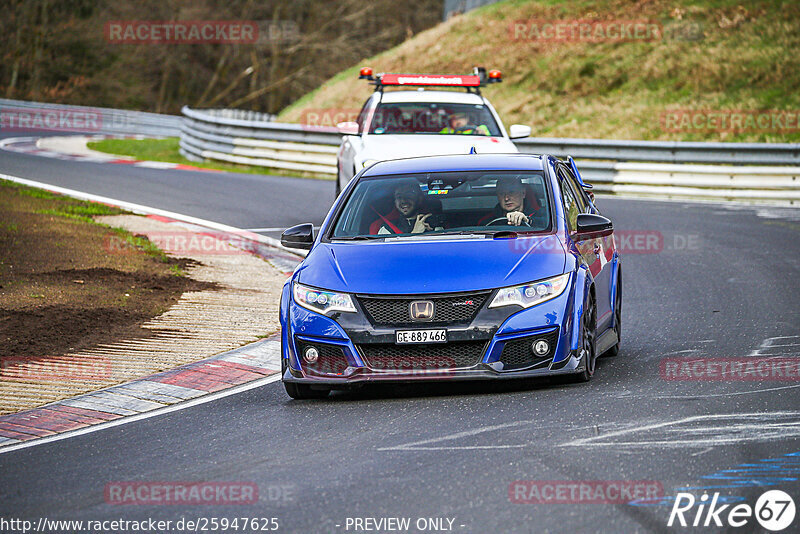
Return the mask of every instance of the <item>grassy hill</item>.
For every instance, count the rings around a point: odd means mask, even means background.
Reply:
[[[483,89],[506,123],[531,124],[534,136],[630,139],[787,142],[800,140],[797,117],[800,112],[800,4],[795,1],[671,0],[613,0],[603,3],[580,1],[565,3],[552,0],[509,0],[457,16],[343,72],[281,112],[279,120],[299,122],[305,109],[358,109],[373,89],[356,77],[359,66],[371,66],[378,72],[467,73],[476,65],[501,69],[505,82]],[[559,41],[536,39],[535,29],[547,21],[568,21],[577,19],[607,22],[639,20],[659,25],[658,38],[621,41],[611,39]],[[676,110],[724,112],[736,110],[748,112],[778,110],[793,113],[794,119],[749,131],[721,131],[712,125],[699,131],[672,122],[673,128],[667,128],[665,112],[675,117]],[[521,21],[523,30],[514,38],[514,22]]]

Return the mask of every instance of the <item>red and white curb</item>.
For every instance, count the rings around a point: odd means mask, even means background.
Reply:
[[[104,156],[101,152],[89,151],[95,153],[74,153],[67,151],[55,150],[42,147],[41,141],[49,138],[37,137],[15,137],[0,140],[0,149],[15,152],[67,161],[120,164],[153,169],[198,171],[205,172],[226,172],[220,170],[203,168],[184,164],[139,160],[133,158],[116,156],[109,154]],[[149,137],[143,136],[125,136],[95,135],[93,136],[68,136],[82,139],[86,142],[107,139],[144,139]]]
[[[0,454],[27,447],[46,443],[184,409],[280,380],[280,333],[266,339],[213,357],[134,381],[52,403],[42,407],[0,417]],[[304,252],[283,247],[278,240],[249,231],[189,216],[51,185],[0,173],[0,179],[46,190],[75,198],[97,202],[117,207],[222,239],[262,257],[287,274],[294,270]]]
[[[52,403],[42,407],[0,417],[0,453],[9,452],[28,445],[39,444],[76,435],[76,431],[97,430],[108,427],[111,422],[125,422],[133,416],[160,415],[171,407],[188,407],[199,403],[186,404],[186,401],[203,397],[216,392],[239,393],[243,388],[232,389],[246,384],[248,390],[280,379],[280,346],[279,333],[272,337],[223,354],[134,381]],[[203,399],[208,402],[223,395]]]

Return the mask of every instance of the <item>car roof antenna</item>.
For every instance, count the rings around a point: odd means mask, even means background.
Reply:
[[[477,154],[477,150],[476,150],[475,146],[472,146],[469,153],[470,155],[475,154]]]

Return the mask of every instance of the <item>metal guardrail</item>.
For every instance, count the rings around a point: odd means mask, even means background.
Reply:
[[[689,198],[711,200],[727,200],[776,203],[790,205],[800,205],[800,167],[675,164],[628,162],[609,163],[583,160],[577,160],[577,165],[588,182],[592,183],[595,191],[604,193],[665,198]]]
[[[761,201],[800,205],[800,144],[718,143],[600,140],[591,139],[526,138],[514,142],[522,153],[570,155],[576,158],[583,175],[599,192],[643,196]],[[338,132],[294,124],[286,124],[233,115],[224,116],[219,110],[198,111],[183,107],[184,121],[181,137],[181,151],[187,158],[197,160],[212,159],[250,165],[305,171],[332,175],[336,173],[336,150],[342,139]]]
[[[756,165],[800,165],[800,143],[769,144],[765,143],[733,143],[642,141],[554,138],[526,138],[514,142],[522,153],[570,155],[574,158],[669,163],[694,163]]]
[[[180,151],[188,159],[195,161],[212,160],[280,169],[336,175],[336,154],[341,137],[337,132],[316,131],[305,128],[301,125],[276,123],[251,117],[226,115],[223,110],[195,110],[183,107],[184,121],[181,130]]]
[[[115,135],[141,135],[157,137],[174,137],[180,135],[181,117],[163,114],[95,107],[67,105],[0,99],[0,132],[20,132],[26,134],[33,132],[77,133],[89,133]]]

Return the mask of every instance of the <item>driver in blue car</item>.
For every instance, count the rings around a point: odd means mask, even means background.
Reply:
[[[478,221],[478,225],[500,224],[505,217],[508,225],[517,226],[525,225],[530,226],[540,207],[534,196],[520,179],[514,176],[503,176],[498,179],[496,185],[496,191],[498,203],[493,210]]]
[[[434,230],[428,222],[432,214],[424,212],[424,196],[416,180],[408,180],[396,186],[393,192],[394,208],[388,215],[384,216],[377,212],[379,217],[370,227],[370,235],[390,234],[419,233]]]

